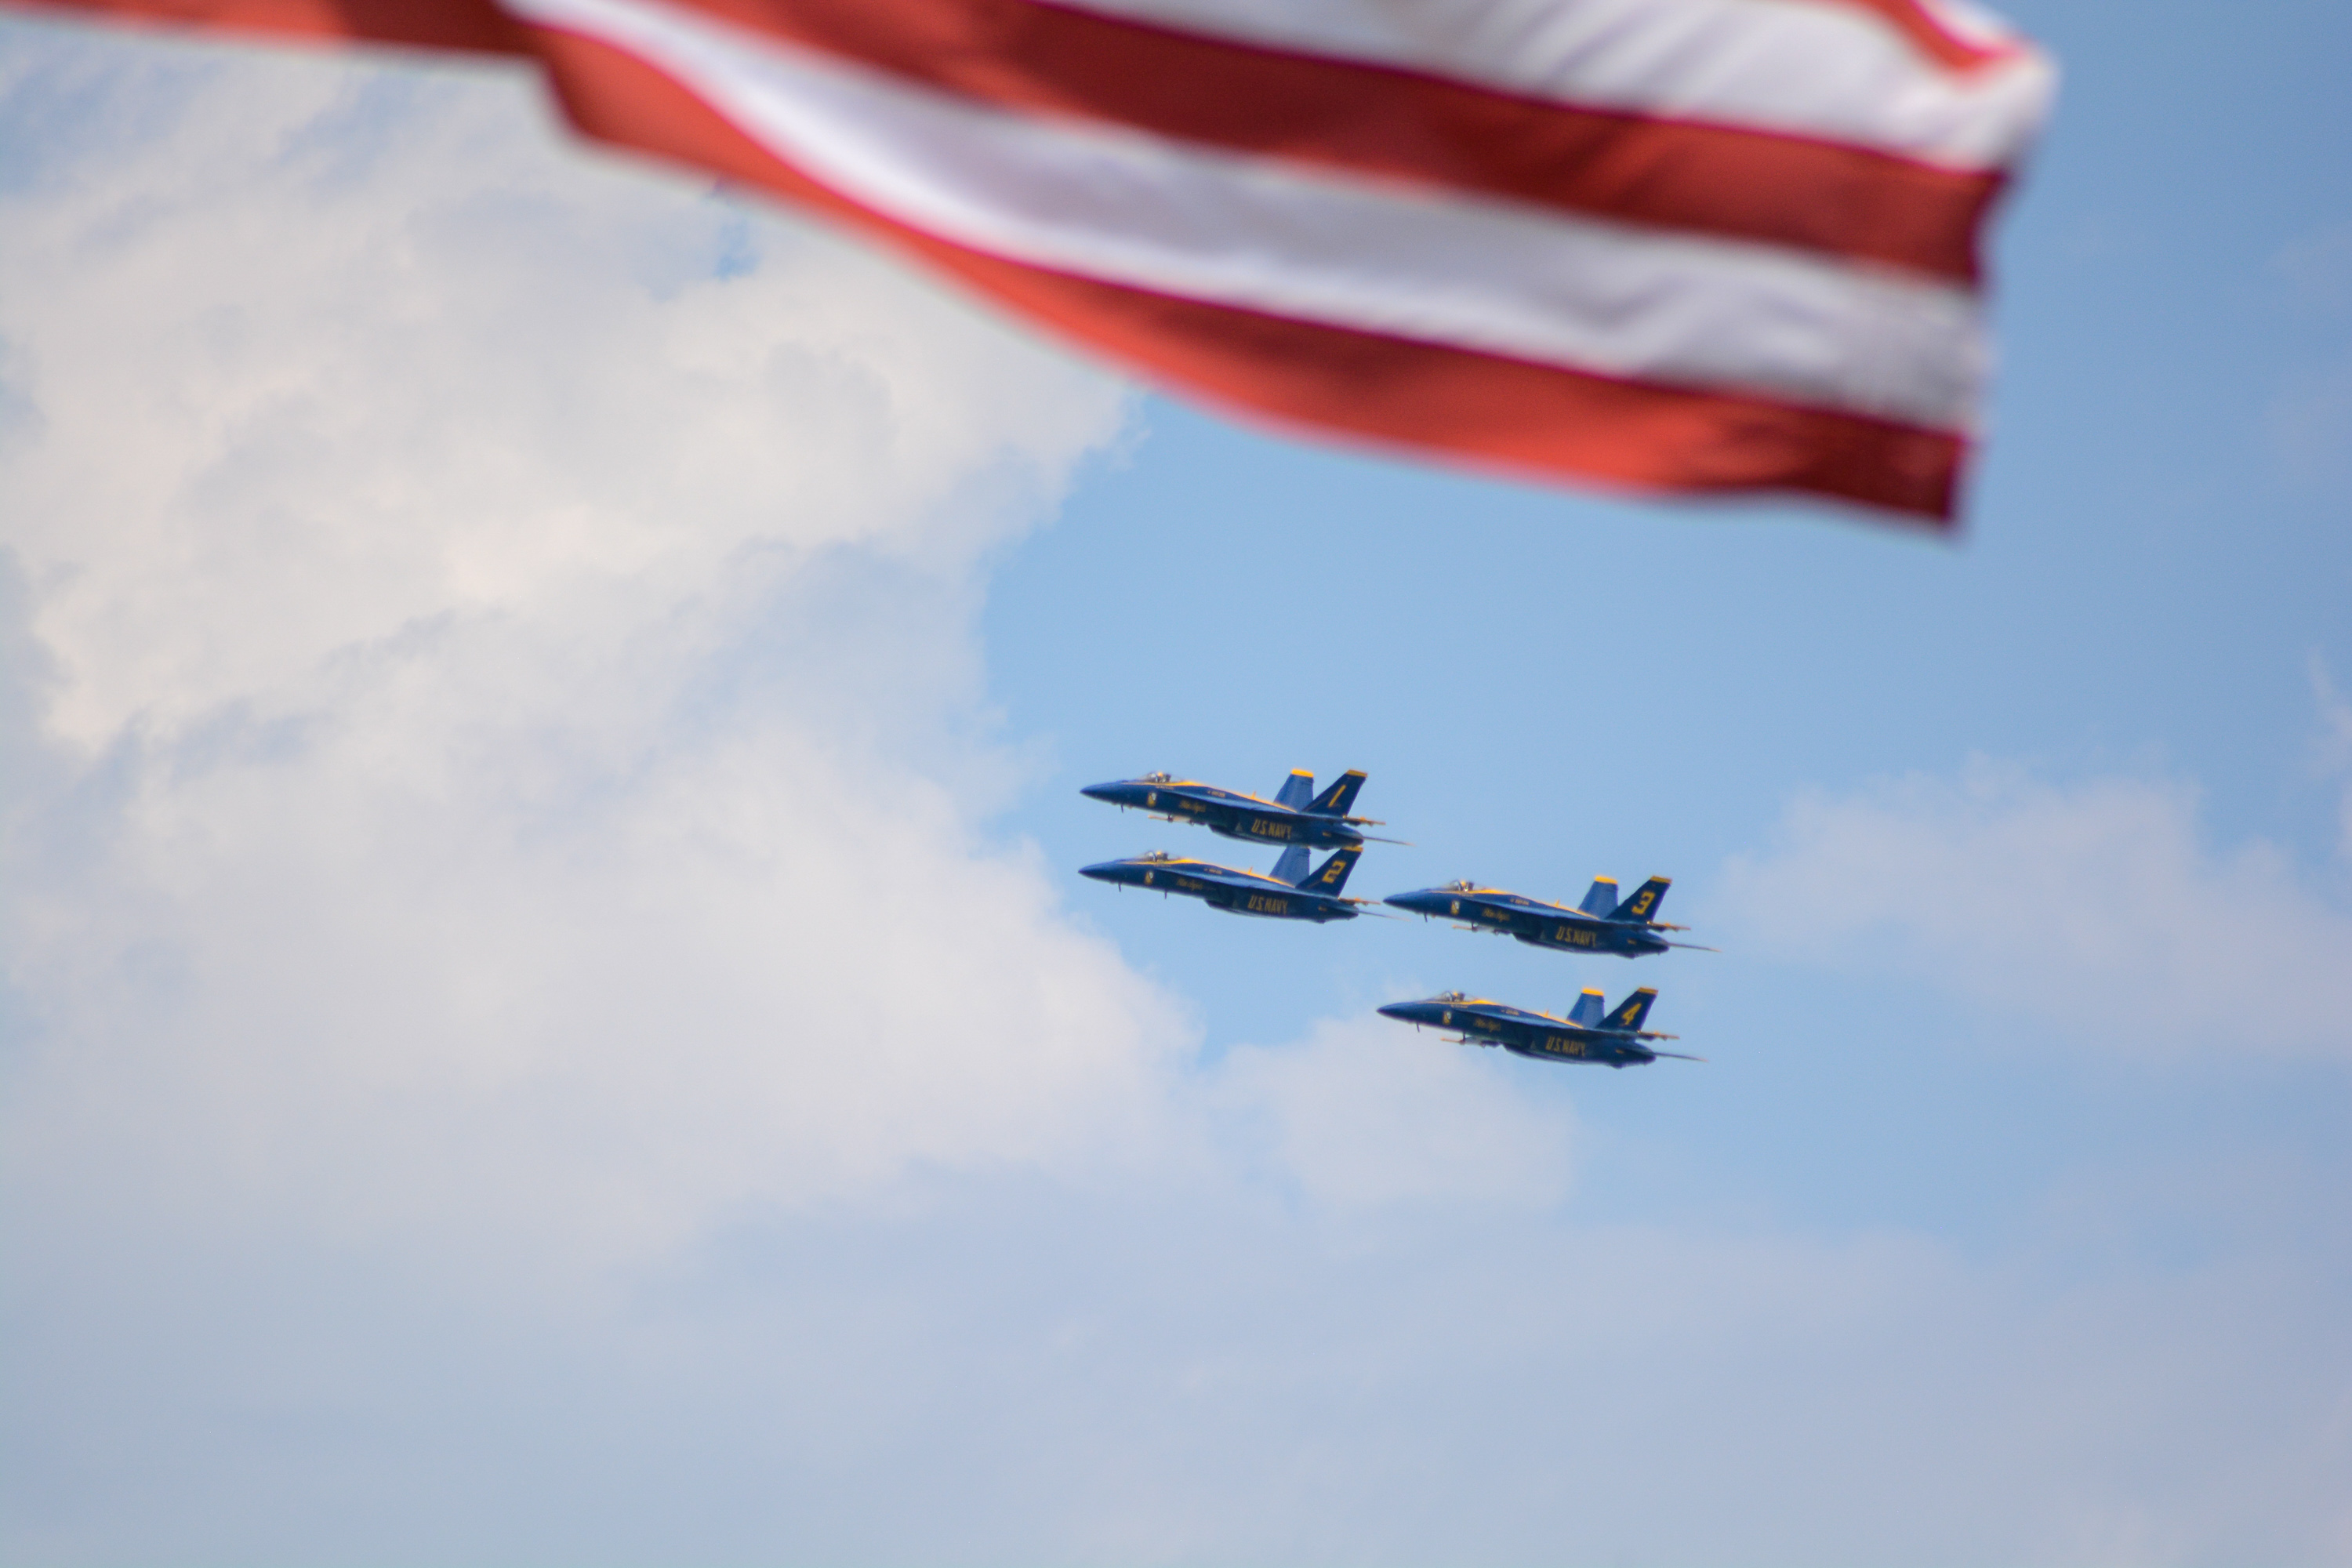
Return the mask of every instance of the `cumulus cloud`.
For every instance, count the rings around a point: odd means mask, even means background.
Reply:
[[[2352,918],[2305,889],[2283,854],[2259,842],[2223,854],[2205,843],[2193,789],[2126,776],[2052,784],[2017,767],[1979,761],[1956,780],[1911,775],[1843,796],[1812,793],[1790,804],[1772,848],[1727,866],[1727,914],[1773,953],[1862,971],[1905,971],[1977,1001],[2041,1040],[2062,1036],[2111,1049],[2174,1051],[2195,1046],[2290,1056],[2352,1054]]]
[[[1122,427],[1126,393],[836,242],[563,145],[518,82],[88,42],[16,27],[0,116],[32,139],[71,98],[77,142],[49,145],[0,200],[8,458],[0,482],[15,629],[5,940],[22,1029],[4,1137],[16,1190],[352,1229],[541,1237],[603,1258],[677,1240],[730,1205],[856,1190],[917,1165],[1080,1161],[1132,1135],[1187,1027],[1171,1002],[1063,916],[1044,868],[981,831],[1020,773],[988,733],[971,628],[980,553],[1042,516],[1080,458]]]
[[[34,628],[64,667],[47,717],[55,733],[95,749],[136,719],[180,729],[230,703],[302,707],[351,653],[443,621],[500,619],[554,646],[612,645],[668,608],[709,605],[708,654],[783,567],[833,544],[896,552],[943,574],[1024,521],[1118,419],[1120,394],[835,245],[616,169],[556,142],[521,86],[296,62],[144,57],[135,68],[97,68],[89,48],[23,48],[10,89],[16,122],[43,114],[57,76],[91,70],[85,143],[37,164],[32,188],[12,193],[3,263],[11,276],[7,365],[21,432],[8,469],[8,542],[37,585]]]
[[[274,1291],[227,1290],[196,1268],[203,1340],[134,1314],[43,1326],[42,1443],[10,1455],[12,1562],[208,1560],[303,1563],[367,1552],[404,1562],[1418,1563],[2119,1563],[2343,1562],[2352,1343],[2341,1314],[2342,1247],[2321,1190],[2296,1205],[2312,1223],[2279,1259],[2085,1271],[2098,1237],[2061,1229],[2045,1261],[1992,1261],[1899,1232],[1830,1238],[1630,1225],[1540,1223],[1522,1208],[1340,1225],[1228,1193],[1172,1202],[1148,1184],[1052,1186],[965,1173],[941,1200],[845,1224],[824,1213],[755,1214],[622,1302],[484,1321],[404,1290],[394,1323],[362,1310],[385,1281],[350,1255],[270,1257]]]
[[[1273,1048],[1244,1045],[1228,1053],[1219,1066],[1213,1099],[1244,1128],[1254,1130],[1263,1156],[1318,1202],[1346,1208],[1436,1200],[1543,1207],[1562,1202],[1570,1188],[1571,1128],[1562,1110],[1531,1102],[1497,1071],[1489,1053],[1433,1044],[1433,1037],[1374,1018],[1324,1022],[1302,1043]]]
[[[1060,910],[1055,878],[983,824],[1022,784],[1016,755],[991,736],[972,622],[986,552],[1051,510],[1076,463],[1123,430],[1129,395],[847,246],[562,142],[520,81],[228,51],[124,47],[17,25],[0,86],[0,127],[41,151],[0,201],[9,460],[0,473],[12,774],[0,922],[20,1035],[5,1139],[13,1182],[147,1223],[281,1229],[570,1256],[587,1265],[658,1257],[742,1208],[872,1194],[914,1172],[1200,1159],[1238,1125],[1316,1201],[1556,1200],[1566,1183],[1562,1132],[1463,1067],[1386,1032],[1327,1030],[1301,1048],[1237,1052],[1204,1093],[1177,1086],[1193,1028],[1184,1009]]]

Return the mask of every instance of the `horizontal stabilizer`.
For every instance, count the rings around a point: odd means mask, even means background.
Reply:
[[[1346,816],[1351,808],[1358,793],[1368,776],[1363,771],[1351,769],[1345,773],[1323,794],[1313,800],[1305,809],[1314,814],[1330,816]]]
[[[1313,774],[1304,770],[1292,770],[1282,785],[1276,798],[1276,804],[1297,810],[1307,809],[1314,795]]]
[[[1310,880],[1301,885],[1309,890],[1333,896],[1340,894],[1362,850],[1360,845],[1351,845],[1335,851],[1314,874]],[[1291,851],[1305,856],[1303,847]]]
[[[1653,877],[1641,885],[1633,894],[1613,910],[1608,918],[1620,921],[1654,922],[1657,910],[1671,881],[1668,878]]]
[[[1597,988],[1587,988],[1580,994],[1570,1015],[1570,1022],[1590,1029],[1598,1026],[1605,1010],[1604,994]]]
[[[1277,861],[1272,874],[1275,879],[1295,887],[1300,885],[1308,874],[1309,852],[1304,845],[1293,845],[1285,850]]]
[[[1605,918],[1616,908],[1620,900],[1620,889],[1614,878],[1601,877],[1595,879],[1579,907],[1583,913]]]
[[[1640,1030],[1643,1022],[1657,996],[1656,989],[1645,986],[1638,989],[1604,1020],[1601,1026],[1607,1029],[1632,1032]]]

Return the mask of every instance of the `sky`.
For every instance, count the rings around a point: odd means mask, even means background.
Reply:
[[[1948,542],[1816,503],[1647,501],[1502,482],[1277,435],[1139,388],[760,200],[566,142],[526,80],[498,69],[184,44],[0,17],[0,1561],[28,1564],[2328,1564],[2352,1553],[2352,14],[2332,5],[2105,6],[2011,4],[2065,72],[2055,121],[1997,231],[1999,382],[1962,535]],[[1374,896],[1467,876],[1572,902],[1593,875],[1675,878],[1665,913],[1722,952],[1585,960],[1402,920],[1293,931],[1085,882],[1077,865],[1159,847],[1264,867],[1270,856],[1082,800],[1079,785],[1161,768],[1253,790],[1355,765],[1387,830],[1349,889]],[[1452,1047],[1374,1016],[1381,1002],[1454,987],[1543,1009],[1640,984],[1700,1064],[1604,1073]]]

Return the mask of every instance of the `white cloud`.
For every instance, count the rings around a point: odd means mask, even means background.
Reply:
[[[1327,1028],[1300,1048],[1238,1050],[1198,1093],[1173,1091],[1190,1019],[1058,908],[1058,878],[977,827],[1019,784],[1018,764],[988,739],[971,622],[984,552],[1054,504],[1075,463],[1122,429],[1126,394],[843,245],[562,143],[520,79],[92,39],[16,24],[0,35],[0,132],[38,152],[0,201],[0,333],[12,421],[0,489],[15,748],[1,938],[22,1018],[5,1141],[11,1180],[144,1224],[341,1236],[606,1263],[660,1256],[743,1207],[866,1194],[925,1167],[1076,1169],[1160,1155],[1192,1170],[1238,1125],[1318,1203],[1557,1202],[1567,1187],[1565,1130],[1497,1079],[1387,1026]]]
[[[677,1241],[730,1205],[862,1188],[914,1166],[1084,1160],[1135,1138],[1186,1027],[1169,1000],[1063,917],[1045,869],[976,830],[1019,775],[986,736],[971,626],[979,554],[1050,506],[1076,460],[1121,427],[1125,393],[842,246],[562,145],[520,82],[87,42],[15,26],[2,114],[32,135],[52,93],[76,93],[79,146],[53,148],[0,200],[0,331],[15,416],[0,489],[22,646],[5,913],[9,981],[36,1027],[12,1071],[5,1156],[16,1184],[191,1218],[569,1245],[603,1258]]]
[[[1624,1225],[1462,1207],[1345,1226],[1228,1191],[1175,1195],[1151,1181],[1038,1185],[963,1174],[941,1201],[880,1215],[761,1215],[625,1298],[467,1316],[332,1249],[173,1258],[171,1303],[37,1325],[43,1445],[13,1458],[12,1561],[321,1561],[355,1553],[408,1562],[1488,1562],[2169,1564],[2344,1562],[2352,1346],[2341,1312],[2342,1241],[2321,1187],[2279,1194],[2301,1228],[2275,1256],[2086,1268],[2108,1224],[2176,1222],[2102,1205],[2021,1262],[1894,1232],[1832,1238]],[[275,1289],[236,1284],[258,1261]]]
[[[2016,768],[1979,762],[1957,782],[1913,775],[1842,797],[1815,793],[1792,802],[1769,852],[1735,858],[1726,869],[1726,915],[1769,952],[1863,972],[1905,971],[1975,1000],[2037,1043],[2063,1037],[2114,1049],[2171,1051],[2200,1047],[2291,1056],[2352,1054],[2352,918],[2305,889],[2281,853],[2258,842],[2219,855],[2203,843],[2194,793],[2183,786],[2122,777],[2053,785]]]
[[[1227,1113],[1256,1127],[1275,1163],[1315,1199],[1341,1208],[1439,1200],[1546,1207],[1564,1200],[1570,1181],[1570,1127],[1563,1108],[1531,1101],[1514,1080],[1509,1058],[1498,1064],[1493,1053],[1444,1045],[1431,1036],[1376,1017],[1321,1023],[1306,1042],[1277,1048],[1236,1047],[1219,1064],[1215,1095]]]
[[[840,542],[900,552],[944,572],[1025,517],[1117,421],[1120,394],[832,243],[768,224],[757,229],[761,263],[744,276],[712,276],[744,220],[677,182],[597,166],[546,132],[524,84],[348,70],[313,62],[150,59],[106,83],[105,136],[13,196],[1,262],[10,277],[9,373],[40,431],[8,465],[8,539],[37,587],[35,627],[66,668],[48,718],[57,733],[95,748],[137,716],[180,727],[230,701],[300,706],[335,660],[446,616],[500,616],[572,644],[614,644],[667,608],[713,602],[719,629],[790,561]],[[28,48],[13,89],[25,116],[44,68],[79,50]],[[177,100],[167,129],[138,105]]]

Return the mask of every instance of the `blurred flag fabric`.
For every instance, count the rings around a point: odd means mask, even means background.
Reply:
[[[1979,243],[1990,207],[2043,120],[2055,76],[2044,55],[1985,15],[1947,0],[45,0],[68,10],[180,25],[520,55],[536,60],[581,132],[778,193],[882,237],[988,297],[1163,385],[1300,426],[1529,474],[1646,489],[1811,491],[1948,525],[1989,365]]]

